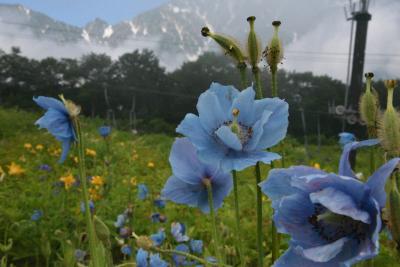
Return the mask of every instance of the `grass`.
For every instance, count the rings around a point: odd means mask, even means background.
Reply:
[[[77,155],[77,148],[72,149],[66,162],[62,165],[57,163],[60,145],[47,131],[37,129],[33,124],[40,115],[12,109],[0,109],[0,166],[6,173],[0,184],[0,257],[7,258],[9,264],[20,266],[75,266],[74,249],[87,250],[84,219],[80,209],[81,193],[80,188],[75,186],[67,190],[60,184],[59,179],[69,173],[77,177],[77,164],[74,159]],[[87,156],[88,176],[101,175],[107,182],[106,187],[99,187],[98,191],[101,196],[95,203],[95,213],[105,224],[111,233],[107,240],[115,265],[131,261],[120,252],[122,242],[114,225],[117,215],[123,212],[132,203],[133,210],[132,230],[139,235],[147,235],[155,233],[160,228],[165,228],[167,236],[165,248],[175,247],[176,243],[170,234],[170,223],[176,221],[184,223],[187,227],[187,235],[194,239],[203,239],[205,247],[204,256],[214,255],[211,237],[211,227],[209,218],[196,209],[168,202],[165,209],[156,208],[152,203],[153,199],[157,198],[166,180],[172,173],[167,159],[174,138],[163,134],[134,135],[128,132],[112,130],[109,153],[106,144],[97,133],[97,129],[103,122],[99,119],[83,120],[83,127],[87,148],[96,151],[96,156]],[[249,169],[238,173],[241,222],[247,266],[256,266],[255,209],[255,189],[253,169]],[[304,148],[295,139],[287,138],[285,142],[286,166],[302,164],[309,165],[319,164],[323,170],[336,172],[341,151],[340,147],[334,143],[320,147],[320,151],[312,144],[309,149],[310,159],[306,161]],[[230,194],[217,214],[219,231],[224,243],[224,251],[231,264],[235,263],[236,252],[233,246],[235,239],[234,232],[235,226],[233,194]],[[375,266],[400,266],[394,255],[392,242],[387,239],[383,232],[381,253],[375,260]],[[264,212],[265,260],[268,265],[271,256],[270,235],[271,212],[268,199],[264,198]],[[137,186],[131,183],[133,176],[137,183],[145,183],[151,192],[149,198],[143,201],[137,199]],[[368,150],[359,152],[357,172],[361,172],[368,176]],[[167,223],[151,223],[151,216],[155,211],[167,216]],[[13,162],[17,164],[25,171],[19,175],[8,175],[8,166]],[[43,210],[43,217],[38,221],[32,221],[30,217],[35,209]],[[47,164],[52,168],[51,172],[39,170],[41,164]],[[263,180],[267,175],[269,166],[263,165],[262,170]],[[281,254],[287,247],[287,242],[281,242]],[[12,246],[6,247],[8,240],[12,240]],[[39,144],[43,146],[42,150],[35,148]],[[24,144],[30,144],[33,148],[26,148]],[[153,162],[155,167],[149,167],[149,162]],[[280,167],[282,162],[277,162],[275,167]]]

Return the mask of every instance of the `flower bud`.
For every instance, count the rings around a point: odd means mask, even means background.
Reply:
[[[138,236],[136,240],[136,243],[139,248],[141,248],[145,250],[150,250],[153,246],[153,241],[147,236]]]
[[[250,26],[250,30],[248,36],[248,41],[247,45],[248,53],[248,60],[250,64],[253,68],[257,67],[258,64],[260,60],[261,55],[260,46],[260,42],[254,29],[254,23],[257,17],[251,16],[247,18],[247,22],[248,21]]]
[[[360,98],[359,109],[361,118],[366,124],[368,128],[369,133],[375,136],[375,130],[377,126],[377,122],[379,113],[379,101],[378,97],[377,92],[373,89],[372,84],[373,73],[365,73],[366,81],[366,90],[364,94]]]
[[[282,23],[279,21],[273,21],[272,24],[274,28],[274,33],[272,38],[268,45],[264,51],[264,55],[269,66],[270,66],[271,72],[273,72],[277,71],[277,67],[280,62],[282,61],[283,57],[283,50],[282,46],[281,41],[278,35],[279,27]]]
[[[80,114],[81,108],[80,106],[76,105],[73,101],[69,100],[66,100],[63,95],[59,95],[60,98],[64,104],[68,112],[71,117],[76,117]]]
[[[243,52],[240,46],[233,38],[225,36],[224,35],[211,32],[209,28],[207,27],[203,27],[201,31],[201,34],[205,37],[209,37],[211,38],[218,43],[225,52],[225,53],[230,55],[238,64],[243,64],[245,61],[245,57]]]
[[[400,248],[400,195],[397,189],[396,187],[396,189],[392,189],[390,193],[389,194],[389,205],[390,213],[389,217],[390,221],[389,222],[389,226],[393,239],[397,244],[398,248]],[[394,177],[391,178],[394,179]]]
[[[390,81],[384,81],[387,88],[388,93],[387,102],[387,106],[386,110],[379,123],[378,136],[381,141],[384,148],[391,156],[396,156],[400,155],[400,123],[399,116],[397,112],[393,106],[393,96],[394,86],[397,84],[392,80]]]

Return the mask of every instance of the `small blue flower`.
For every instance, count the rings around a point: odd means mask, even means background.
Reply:
[[[90,212],[93,213],[95,208],[95,205],[93,201],[91,199],[89,202]],[[80,209],[82,213],[85,213],[85,203],[82,201],[80,204]]]
[[[190,240],[190,247],[191,251],[197,254],[202,254],[203,252],[203,241],[201,240]]]
[[[154,200],[154,205],[159,208],[161,209],[165,208],[165,206],[166,204],[164,199],[160,198]]]
[[[147,198],[148,194],[148,189],[146,185],[144,184],[138,184],[138,198],[141,200],[143,200]]]
[[[200,208],[205,213],[209,212],[208,194],[205,182],[210,183],[212,189],[214,209],[221,208],[224,199],[230,192],[233,184],[231,174],[222,171],[218,166],[205,164],[198,159],[195,148],[191,143],[188,138],[178,138],[174,143],[170,155],[169,160],[172,168],[173,174],[167,181],[162,191],[162,196],[174,202]]]
[[[40,210],[34,210],[33,214],[31,216],[31,220],[34,221],[38,221],[42,218],[43,214],[44,213]]]
[[[168,267],[168,263],[160,258],[159,254],[151,254],[150,257],[150,267]]]
[[[354,134],[346,132],[343,132],[339,134],[339,143],[343,148],[346,144],[356,141],[356,138]]]
[[[85,257],[87,253],[85,251],[78,249],[76,249],[74,253],[75,259],[79,262],[83,262]]]
[[[123,227],[125,223],[127,218],[125,214],[119,214],[117,217],[117,219],[115,223],[114,221],[114,226],[117,228],[119,228]]]
[[[136,257],[136,263],[137,267],[148,267],[148,252],[140,248],[137,252]]]
[[[154,245],[158,247],[159,246],[161,246],[164,241],[166,237],[165,232],[163,229],[160,229],[157,233],[150,236],[150,237],[152,240]]]
[[[70,148],[71,143],[76,140],[76,136],[74,130],[73,124],[69,113],[63,102],[51,97],[46,97],[40,96],[33,99],[39,106],[46,110],[46,113],[39,119],[35,122],[35,125],[38,125],[40,129],[44,128],[48,130],[56,139],[62,143],[62,152],[61,157],[59,161],[60,163],[64,162],[66,158]]]
[[[127,256],[130,256],[132,252],[132,250],[130,246],[128,245],[123,245],[121,248],[121,253]]]
[[[351,150],[366,146],[377,144],[378,140],[365,140],[367,141],[349,143],[344,147],[339,168],[339,174],[327,173],[321,170],[303,166],[297,166],[286,169],[275,169],[270,172],[268,178],[260,184],[263,192],[271,198],[273,207],[275,211],[273,219],[279,232],[291,235],[290,247],[282,257],[275,263],[274,267],[308,267],[339,266],[349,267],[357,262],[377,256],[379,249],[379,234],[382,228],[381,211],[385,206],[386,199],[385,184],[388,178],[400,162],[400,158],[393,159],[382,166],[364,183],[358,180],[351,169],[349,161],[349,155]]]
[[[50,172],[52,169],[49,165],[45,164],[42,164],[39,166],[39,170]]]
[[[98,128],[98,131],[101,137],[102,136],[104,138],[105,138],[109,136],[111,132],[111,127],[109,126],[102,126]]]
[[[267,98],[259,100],[254,100],[255,96],[255,91],[250,87],[240,92],[232,86],[224,86],[217,83],[212,83],[209,89],[200,95],[197,105],[198,115],[191,114],[187,114],[184,119],[177,128],[176,131],[188,137],[198,150],[199,158],[206,163],[215,164],[220,164],[225,171],[236,170],[242,170],[261,161],[268,164],[272,161],[281,158],[278,154],[266,151],[264,150],[275,145],[286,136],[288,124],[288,105],[285,101],[278,98]]]
[[[132,232],[132,230],[128,227],[123,227],[121,228],[120,229],[119,234],[121,238],[129,238],[131,236]]]
[[[171,224],[171,233],[177,242],[185,242],[189,240],[189,238],[186,234],[185,236],[186,230],[186,229],[185,225],[179,222],[174,222],[172,223]]]

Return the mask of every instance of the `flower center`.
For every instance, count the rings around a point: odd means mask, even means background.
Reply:
[[[309,217],[308,220],[311,225],[313,225],[313,229],[326,241],[333,242],[343,237],[348,236],[353,238],[360,242],[366,238],[366,234],[368,230],[369,225],[344,215],[334,213],[329,210],[320,204],[314,204],[314,214]]]
[[[235,107],[232,111],[233,119],[232,121],[227,121],[223,123],[223,125],[228,126],[231,130],[239,139],[242,145],[245,145],[251,139],[253,132],[253,131],[252,127],[248,126],[245,125],[238,121],[238,115],[240,114],[240,110],[236,108]]]

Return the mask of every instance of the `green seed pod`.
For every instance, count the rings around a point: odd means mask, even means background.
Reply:
[[[373,89],[372,84],[373,73],[365,73],[366,81],[366,90],[364,94],[360,98],[359,107],[359,111],[362,119],[366,124],[368,128],[369,133],[371,138],[376,136],[376,131],[378,119],[379,111],[379,101],[378,97],[377,92]]]
[[[282,23],[279,21],[275,21],[271,23],[274,27],[274,33],[272,38],[268,45],[265,49],[264,51],[264,55],[269,66],[270,66],[271,72],[273,72],[277,71],[278,64],[282,62],[283,56],[283,50],[281,41],[278,35],[279,27]]]
[[[385,81],[385,85],[387,88],[388,93],[387,102],[387,107],[378,125],[379,126],[378,131],[378,136],[381,141],[384,148],[391,156],[396,156],[400,155],[400,121],[399,116],[397,112],[393,106],[393,94],[394,88],[396,84],[394,80]]]
[[[396,187],[396,189],[392,189],[390,193],[389,194],[389,205],[390,213],[389,217],[390,221],[389,227],[390,225],[390,230],[394,240],[397,244],[398,248],[400,248],[400,195],[397,189]],[[394,179],[394,177],[391,178]]]
[[[233,38],[219,34],[211,32],[208,27],[203,27],[201,31],[201,34],[205,37],[209,37],[211,38],[219,44],[226,54],[230,55],[238,64],[241,64],[245,63],[246,58],[239,44]]]
[[[248,36],[247,48],[248,52],[248,59],[249,63],[253,68],[257,67],[261,57],[261,53],[260,46],[261,48],[260,42],[254,29],[254,23],[257,17],[251,16],[247,18],[247,22],[248,21],[250,26],[250,30]]]

